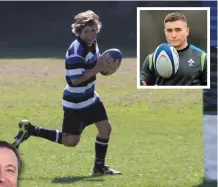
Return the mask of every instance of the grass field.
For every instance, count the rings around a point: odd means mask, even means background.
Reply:
[[[24,169],[20,178],[20,187],[72,187],[96,187],[100,186],[107,187],[198,187],[203,186],[203,147],[202,124],[202,95],[201,90],[136,90],[136,58],[123,59],[123,64],[116,74],[106,77],[98,75],[97,90],[107,109],[113,128],[107,156],[107,164],[124,173],[120,176],[90,177],[89,173],[94,163],[94,144],[96,133],[96,129],[94,125],[87,128],[83,133],[80,144],[75,148],[69,148],[38,138],[33,137],[21,145],[19,149],[25,163]],[[62,119],[62,109],[61,104],[62,92],[65,86],[64,75],[64,59],[37,59],[0,59],[0,84],[1,88],[0,97],[0,139],[12,142],[17,132],[17,122],[25,118],[43,127],[61,129]]]

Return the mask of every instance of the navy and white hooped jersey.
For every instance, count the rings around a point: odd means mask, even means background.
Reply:
[[[217,115],[217,1],[202,1],[202,6],[205,7],[210,7],[210,43],[211,47],[210,60],[210,70],[211,68],[210,77],[210,89],[204,89],[203,92],[203,107],[204,115]]]
[[[96,76],[94,76],[89,79],[88,80],[77,85],[72,84],[72,79],[74,78],[78,78],[82,76],[87,72],[86,71],[95,67],[97,60],[100,55],[98,47],[97,42],[94,42],[92,46],[88,47],[80,38],[78,38],[74,41],[73,41],[66,53],[65,62],[66,75],[66,79],[67,85],[64,90],[62,102],[63,108],[68,109],[78,110],[86,108],[90,106],[100,99],[98,95],[95,91],[95,84]]]

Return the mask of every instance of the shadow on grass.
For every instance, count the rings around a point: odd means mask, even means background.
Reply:
[[[204,180],[203,181],[201,184],[199,184],[191,187],[217,187],[217,181],[213,181],[211,182]]]
[[[52,183],[61,184],[68,184],[80,181],[97,182],[102,182],[104,181],[103,176],[95,175],[96,176],[89,175],[85,176],[82,175],[78,176],[70,176],[56,177],[51,181]],[[48,181],[51,179],[48,177],[40,177],[36,179],[37,178],[31,177],[19,177],[18,181],[20,182],[24,180],[36,181],[37,180],[44,181]]]
[[[86,176],[73,176],[61,177],[57,177],[53,179],[52,183],[63,183],[61,184],[73,183],[78,181],[82,181],[97,182],[102,182],[105,180],[100,176],[95,176],[90,175]],[[100,177],[102,178],[99,178]]]

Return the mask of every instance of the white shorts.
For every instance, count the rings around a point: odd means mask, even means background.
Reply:
[[[205,180],[210,181],[217,181],[217,115],[204,115],[204,119],[203,117],[204,123],[204,164]]]

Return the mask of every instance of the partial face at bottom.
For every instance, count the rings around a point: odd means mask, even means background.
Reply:
[[[7,148],[0,148],[0,187],[17,187],[18,173],[18,163],[17,158],[14,152],[11,150]]]

